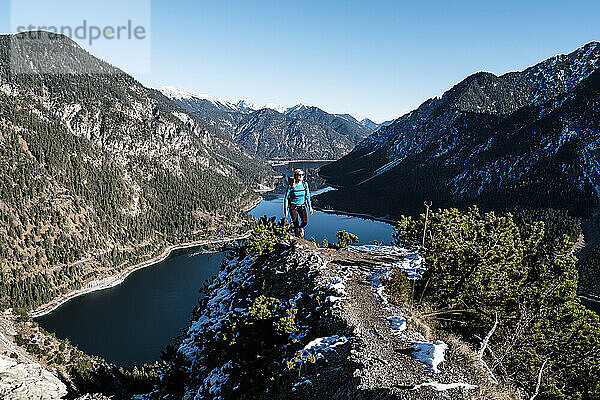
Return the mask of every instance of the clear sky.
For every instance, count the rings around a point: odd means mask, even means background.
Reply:
[[[600,41],[600,1],[387,1],[263,1],[178,1],[152,0],[151,5],[151,73],[133,73],[144,85],[155,87],[170,85],[228,100],[246,99],[259,104],[273,102],[288,106],[298,103],[313,104],[331,112],[348,112],[359,118],[368,117],[378,122],[394,118],[413,109],[428,98],[439,95],[471,73],[483,70],[498,74],[521,69],[556,54],[567,53],[590,41]],[[0,0],[0,31],[10,32],[10,1]],[[55,8],[62,3],[51,2]]]

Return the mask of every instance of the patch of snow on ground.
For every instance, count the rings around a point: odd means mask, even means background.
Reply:
[[[424,260],[417,252],[411,253],[405,255],[404,259],[391,264],[395,267],[400,269],[408,275],[408,279],[412,280],[421,279],[426,269],[424,266]]]
[[[384,294],[384,286],[383,281],[392,269],[398,268],[407,274],[408,278],[412,280],[421,279],[423,274],[427,270],[424,266],[424,259],[419,255],[417,251],[395,246],[375,245],[361,245],[359,246],[347,246],[349,250],[364,252],[372,254],[398,257],[402,259],[389,264],[385,264],[381,267],[375,270],[371,275],[367,277],[367,282],[375,287],[375,291],[380,299],[384,304],[389,304]]]
[[[342,300],[342,298],[337,296],[327,296],[327,298],[325,300],[331,303],[336,303],[341,300]]]
[[[414,342],[412,346],[414,350],[413,355],[418,359],[425,364],[435,373],[439,373],[438,365],[445,360],[444,356],[445,352],[448,348],[447,344],[439,340],[435,343],[425,342]]]
[[[406,254],[406,250],[400,247],[395,246],[383,245],[377,245],[371,244],[369,245],[355,245],[347,246],[347,249],[357,251],[370,253],[374,254],[396,256],[403,256]]]
[[[359,246],[348,246],[347,248],[351,250],[370,253],[372,254],[402,257],[402,260],[392,263],[392,266],[399,268],[406,273],[410,279],[420,279],[426,270],[424,266],[424,259],[419,255],[417,251],[395,246],[373,245],[361,245]]]
[[[448,384],[436,382],[427,382],[415,386],[410,390],[415,390],[419,389],[423,387],[431,387],[438,391],[445,391],[451,389],[461,389],[472,390],[477,389],[477,385],[473,385],[466,383],[450,383]]]
[[[367,282],[373,286],[374,286],[377,295],[384,304],[388,304],[387,298],[384,295],[384,291],[385,287],[383,281],[383,280],[387,275],[391,269],[390,265],[378,268],[372,275],[367,277]]]
[[[8,96],[16,97],[18,94],[18,90],[14,87],[8,84],[4,84],[0,86],[0,91],[7,95]]]
[[[406,320],[404,317],[398,316],[388,316],[387,319],[389,321],[390,327],[394,332],[394,333],[398,333],[407,329],[407,325]]]
[[[335,347],[342,345],[348,342],[348,339],[344,336],[334,335],[329,337],[321,337],[314,340],[307,344],[302,351],[304,357],[310,353],[314,354],[318,358],[324,358],[324,353],[334,350]]]
[[[334,291],[339,295],[342,296],[346,296],[347,294],[345,289],[345,285],[342,277],[338,277],[331,280],[329,284],[324,288],[326,289],[330,289]]]

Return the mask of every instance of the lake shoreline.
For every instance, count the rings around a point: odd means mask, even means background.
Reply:
[[[70,300],[79,296],[101,290],[110,288],[118,285],[134,272],[161,262],[167,259],[173,251],[213,244],[227,243],[245,239],[251,235],[251,231],[247,231],[243,235],[218,239],[209,239],[182,243],[168,246],[160,255],[127,268],[119,273],[104,278],[92,280],[80,289],[74,290],[47,303],[28,313],[31,318],[36,318],[48,314]]]
[[[273,159],[269,160],[266,160],[270,165],[275,166],[280,166],[295,163],[330,163],[335,161],[337,160],[330,160],[326,159],[320,160],[310,160],[306,159],[302,160],[303,159],[295,160],[280,160]]]
[[[242,235],[218,239],[207,239],[203,240],[170,245],[159,255],[150,259],[129,267],[118,273],[107,277],[90,281],[82,288],[72,291],[36,308],[28,313],[32,319],[43,316],[50,313],[68,301],[79,296],[101,290],[110,288],[118,285],[124,281],[129,275],[136,271],[161,262],[167,259],[173,251],[189,248],[198,247],[210,244],[217,244],[233,242],[248,238],[251,233],[251,229]],[[262,195],[254,201],[242,209],[246,213],[250,211],[263,201]]]
[[[368,219],[375,221],[382,222],[395,226],[397,222],[396,220],[386,218],[382,217],[377,217],[370,214],[364,213],[356,213],[339,210],[331,209],[325,209],[315,206],[314,209],[328,214],[334,214],[352,216]]]
[[[600,305],[600,297],[598,296],[593,295],[589,294],[580,294],[579,297],[591,302],[599,303]]]

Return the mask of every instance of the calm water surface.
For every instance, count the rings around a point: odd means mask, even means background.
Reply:
[[[222,253],[191,255],[193,251],[188,253],[176,255],[162,262],[134,272],[120,285],[74,298],[52,312],[36,319],[41,326],[61,338],[67,338],[86,353],[98,355],[113,363],[127,368],[152,362],[159,359],[161,351],[188,325],[192,311],[199,298],[199,290],[207,280],[218,272],[221,262],[226,257]]]

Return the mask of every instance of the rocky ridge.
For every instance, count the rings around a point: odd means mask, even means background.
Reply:
[[[208,289],[208,301],[199,307],[178,351],[179,357],[163,375],[162,387],[153,392],[153,398],[241,398],[392,399],[477,399],[490,398],[492,391],[506,398],[510,396],[491,386],[469,347],[455,338],[438,338],[406,307],[397,307],[387,301],[382,282],[393,267],[399,267],[415,279],[424,271],[420,257],[416,253],[392,246],[364,246],[338,250],[318,248],[304,240],[294,240],[290,247],[282,247],[270,256],[234,258],[226,264]],[[290,356],[274,362],[279,373],[273,380],[259,373],[253,376],[254,387],[242,386],[238,359],[231,359],[214,349],[226,326],[259,295],[270,296],[297,310],[294,318],[298,330],[290,336],[297,340],[291,342]],[[184,383],[180,393],[175,395],[169,383],[178,376]],[[298,372],[288,367],[295,358],[305,363]]]
[[[10,309],[0,312],[0,397],[4,400],[55,400],[67,398],[78,400],[107,400],[111,398],[99,393],[82,393],[78,394],[78,390],[63,366],[49,365],[43,358],[33,354],[22,346],[15,343],[18,338],[22,338],[26,331],[30,333],[38,344],[56,349],[61,345],[55,337],[46,333],[39,331],[31,321],[23,321]],[[71,346],[63,344],[66,348],[65,355],[71,351]]]

